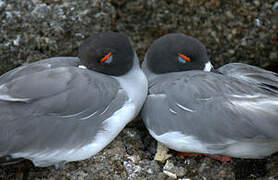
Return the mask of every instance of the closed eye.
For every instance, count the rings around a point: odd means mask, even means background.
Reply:
[[[182,63],[185,63],[190,61],[192,59],[190,57],[186,56],[181,53],[178,53],[178,61]]]
[[[100,62],[104,63],[108,63],[108,64],[112,62],[112,52],[110,52],[102,58],[101,57]]]

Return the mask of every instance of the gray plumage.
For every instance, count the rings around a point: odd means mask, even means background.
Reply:
[[[81,69],[77,67],[79,62],[78,58],[65,58],[61,57],[48,59],[23,67],[18,68],[0,77],[1,86],[0,91],[0,145],[0,156],[12,154],[17,152],[28,153],[50,152],[59,149],[75,149],[89,143],[99,130],[103,128],[102,122],[113,114],[116,110],[120,108],[127,99],[127,95],[120,87],[118,82],[114,79],[105,75],[85,69]],[[10,101],[2,97],[8,96]]]
[[[215,71],[208,60],[206,53],[202,53],[200,57],[200,51],[191,50],[192,43],[194,43],[195,49],[203,50],[203,45],[198,41],[192,41],[192,37],[189,38],[181,34],[166,35],[155,41],[145,56],[142,68],[148,79],[149,85],[149,93],[146,100],[141,114],[145,124],[152,135],[159,141],[171,148],[180,151],[185,151],[215,154],[221,154],[235,157],[248,158],[262,158],[275,152],[278,150],[278,74],[254,66],[238,63],[233,63],[225,65]],[[156,62],[166,62],[174,67],[166,73],[158,71],[154,72],[150,66],[155,66]],[[167,58],[151,56],[148,54],[159,54],[162,48],[164,54],[170,53]],[[203,71],[204,65],[197,67],[199,63],[204,63],[207,68],[215,72],[207,72]],[[183,62],[184,69],[177,59],[187,57]],[[173,45],[166,50],[163,45],[168,42]],[[183,44],[184,48],[176,47],[179,44]],[[175,43],[177,41],[183,41],[183,43]]]
[[[139,113],[147,94],[147,80],[139,65],[138,59],[127,37],[120,33],[108,32],[94,34],[83,42],[79,49],[79,57],[59,57],[46,59],[19,67],[6,73],[0,77],[0,164],[10,164],[23,158],[31,160],[37,166],[60,165],[67,162],[87,159],[100,151],[116,137],[125,126],[129,122]]]
[[[274,91],[278,94],[278,77],[277,73],[271,72],[255,66],[247,65],[249,64],[237,63],[229,63],[219,68],[218,71],[224,75],[236,78],[240,80],[243,80],[254,83],[258,86],[267,90]]]
[[[158,136],[168,131],[179,131],[186,135],[192,135],[199,138],[199,140],[213,144],[224,142],[228,139],[239,140],[259,137],[268,138],[278,138],[278,133],[277,131],[278,123],[277,119],[278,105],[270,105],[266,103],[259,104],[264,101],[278,99],[277,94],[256,86],[254,84],[218,74],[199,71],[188,71],[181,73],[171,73],[160,76],[149,83],[149,93],[152,94],[148,96],[142,113],[143,118],[148,128],[152,129]],[[255,103],[253,109],[243,105],[237,105],[240,103]],[[264,109],[267,106],[271,107]]]

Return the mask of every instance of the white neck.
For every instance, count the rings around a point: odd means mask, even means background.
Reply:
[[[145,76],[139,65],[139,62],[137,56],[135,55],[132,68],[127,74],[120,76],[112,76],[117,80],[118,80],[121,86],[127,93],[129,97],[136,106],[137,108],[137,113],[139,112],[144,102],[147,95],[148,84]]]

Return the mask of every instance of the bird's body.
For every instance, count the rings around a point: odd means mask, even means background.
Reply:
[[[278,78],[277,74],[257,67],[239,63],[234,63],[228,64],[218,69],[217,72],[210,72],[202,71],[207,68],[206,64],[210,64],[205,52],[201,52],[203,47],[197,40],[192,40],[192,38],[181,34],[171,34],[163,37],[154,43],[146,55],[143,65],[143,69],[149,81],[149,92],[142,113],[143,120],[152,136],[157,140],[172,149],[182,152],[192,152],[210,154],[218,154],[235,157],[244,158],[261,158],[270,155],[278,150]],[[167,42],[172,43],[178,39],[181,41],[189,40],[188,45],[197,47],[188,52],[188,48],[180,49],[174,46],[168,51],[171,55],[165,60],[160,57],[159,61],[162,63],[158,66],[163,66],[164,61],[173,61],[167,63],[179,63],[179,52],[191,58],[189,61],[179,65],[172,65],[172,70],[166,68],[162,71],[158,70],[164,68],[156,68],[156,72],[153,71],[154,61],[155,54],[162,50],[167,54],[167,50],[158,47]],[[199,63],[203,65],[196,69]],[[202,53],[205,54],[199,57],[197,56]],[[185,71],[182,66],[187,66]]]
[[[129,122],[138,114],[146,96],[147,83],[144,74],[140,69],[137,57],[125,36],[114,33],[99,33],[92,40],[104,35],[112,42],[119,41],[119,47],[124,40],[124,51],[130,51],[128,55],[130,66],[125,70],[114,67],[119,70],[115,73],[121,73],[115,75],[113,66],[117,66],[117,61],[121,62],[126,57],[119,58],[122,50],[115,50],[115,44],[109,47],[109,43],[98,48],[97,40],[92,44],[97,47],[84,51],[90,55],[96,48],[96,54],[103,49],[109,49],[113,56],[115,64],[100,62],[95,62],[105,67],[100,71],[98,69],[82,68],[84,64],[90,66],[90,62],[86,63],[86,61],[96,61],[100,58],[89,57],[87,60],[82,53],[80,58],[74,57],[57,57],[43,60],[17,68],[0,76],[0,156],[8,156],[14,158],[23,158],[30,159],[37,166],[43,166],[56,165],[65,162],[81,160],[88,158],[100,151],[115,138],[128,122]],[[82,49],[91,47],[91,44],[85,45]],[[108,52],[106,52],[99,55],[101,59]],[[106,73],[106,66],[111,69]]]

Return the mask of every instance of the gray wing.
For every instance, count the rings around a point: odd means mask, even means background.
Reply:
[[[150,82],[149,93],[142,112],[142,116],[147,127],[152,130],[155,134],[159,135],[171,131],[177,131],[181,132],[185,135],[193,136],[206,143],[211,144],[224,144],[228,140],[251,139],[258,137],[267,138],[278,138],[278,96],[277,94],[255,86],[251,83],[233,78],[214,73],[199,71],[189,71],[182,73],[173,73],[162,76]]]
[[[92,71],[75,67],[57,67],[27,74],[13,79],[1,85],[0,92],[0,156],[21,152],[34,153],[42,151],[49,151],[57,149],[67,149],[80,147],[89,143],[99,130],[102,130],[103,121],[112,115],[117,109],[121,108],[127,97],[125,93],[114,79]]]
[[[258,67],[240,63],[231,63],[223,66],[218,69],[218,71],[227,76],[233,77],[242,80],[257,84],[257,86],[259,86],[264,89],[278,93],[278,74],[270,71],[268,71]]]
[[[39,72],[44,70],[51,69],[59,67],[71,67],[69,66],[77,67],[80,63],[80,62],[79,58],[75,57],[52,57],[54,58],[49,58],[45,59],[35,62],[25,65],[23,65],[8,72],[0,76],[0,84],[4,83],[13,79],[20,77],[24,75],[33,74],[31,73]]]

